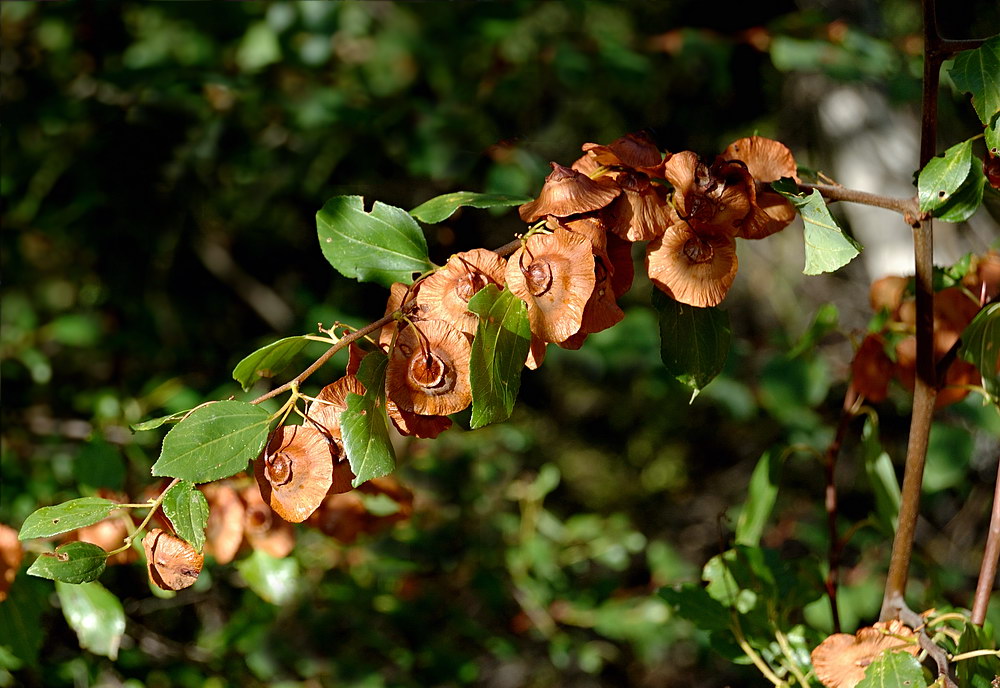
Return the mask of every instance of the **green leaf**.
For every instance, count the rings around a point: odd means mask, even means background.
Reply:
[[[468,302],[468,309],[480,317],[470,357],[470,379],[473,399],[470,427],[475,429],[491,423],[506,421],[511,415],[520,384],[521,375],[530,346],[531,333],[526,304],[507,290],[502,291],[490,283],[474,295]]]
[[[982,378],[983,386],[995,403],[1000,399],[1000,303],[991,303],[981,310],[963,332],[961,336],[962,343],[958,352],[960,357],[976,366]]]
[[[18,575],[10,587],[7,598],[0,606],[0,646],[6,646],[21,662],[33,666],[37,665],[39,652],[47,629],[42,621],[43,614],[50,606],[47,600],[51,591],[50,584],[28,576]]]
[[[294,557],[276,558],[260,550],[255,550],[250,556],[237,563],[237,569],[249,587],[265,601],[275,605],[284,605],[293,600],[299,588],[299,565]]]
[[[98,436],[93,439],[83,446],[73,463],[73,472],[79,486],[93,488],[106,488],[120,492],[123,488],[126,470],[124,461],[120,450]]]
[[[802,217],[804,225],[805,253],[805,261],[804,274],[813,275],[834,271],[846,265],[863,250],[861,245],[843,232],[830,213],[828,208],[819,191],[814,190],[807,196],[800,194],[793,180],[784,177],[780,180],[772,183],[772,188],[790,201],[797,209]]]
[[[96,580],[105,569],[108,553],[96,545],[84,542],[72,542],[59,546],[55,551],[41,554],[27,570],[28,574],[43,578],[77,584]]]
[[[58,505],[41,508],[29,515],[22,526],[18,536],[20,540],[43,537],[49,537],[91,525],[108,517],[110,511],[118,506],[112,500],[90,497],[71,500]]]
[[[389,474],[395,469],[395,456],[389,437],[384,395],[385,377],[388,359],[383,353],[376,351],[365,356],[356,377],[365,385],[366,392],[364,396],[353,393],[347,394],[347,408],[341,415],[341,427],[345,450],[352,470],[356,476],[352,484],[354,488],[371,479]]]
[[[967,658],[955,663],[956,677],[960,686],[972,688],[992,688],[996,685],[992,680],[1000,675],[1000,657],[987,655]],[[970,623],[966,624],[958,644],[955,654],[960,654],[985,649],[997,649],[997,636],[990,622],[986,621],[982,627]]]
[[[207,501],[203,493],[197,489],[193,483],[182,481],[168,490],[163,500],[162,505],[164,513],[174,527],[176,534],[192,545],[197,551],[201,552],[205,542],[205,532],[209,515],[209,509]]]
[[[414,218],[401,209],[375,201],[371,213],[365,213],[362,196],[338,196],[329,200],[317,214],[317,230],[322,251],[329,263],[343,275],[363,281],[373,281],[388,287],[394,282],[412,283],[413,272],[423,272],[433,266],[428,257],[426,240]]]
[[[126,623],[123,607],[118,598],[99,583],[95,582],[73,585],[56,581],[56,591],[66,620],[76,633],[79,641],[80,647],[96,654],[116,660]]]
[[[410,214],[425,223],[432,224],[440,222],[448,218],[460,207],[467,206],[483,209],[488,208],[516,206],[532,201],[532,197],[490,193],[479,193],[463,191],[441,195],[431,199],[411,210]]]
[[[228,477],[246,469],[248,462],[260,454],[267,440],[271,416],[260,407],[238,401],[220,401],[197,409],[167,433],[164,439],[161,455],[152,468],[152,475],[178,478],[195,483],[208,482]]]
[[[839,312],[836,306],[831,303],[820,305],[811,324],[788,354],[788,358],[794,358],[813,349],[822,338],[836,329],[839,323]]]
[[[717,308],[698,308],[677,302],[654,289],[652,302],[659,314],[661,345],[661,359],[668,372],[676,379],[693,390],[692,400],[722,369],[727,358],[731,339],[728,313]]]
[[[777,498],[781,469],[780,452],[772,449],[765,452],[759,460],[750,478],[747,499],[738,517],[735,532],[735,542],[742,545],[757,546]]]
[[[917,184],[919,207],[922,212],[931,212],[940,208],[948,202],[963,184],[968,176],[972,166],[972,141],[968,140],[950,147],[942,156],[933,157],[919,173]]]
[[[972,104],[982,123],[988,126],[993,123],[1000,109],[1000,36],[994,36],[982,44],[979,48],[958,53],[949,74],[958,89],[972,94]]]
[[[945,222],[956,223],[965,221],[975,213],[982,203],[983,194],[986,182],[986,178],[981,165],[978,161],[970,167],[970,173],[960,188],[950,197],[946,203],[933,212],[933,216]]]
[[[240,361],[234,369],[232,375],[234,379],[242,385],[245,392],[259,379],[272,377],[282,371],[302,350],[311,341],[303,335],[282,339],[267,345],[253,352]]]
[[[710,596],[704,588],[698,585],[689,583],[671,588],[663,588],[659,590],[659,595],[675,608],[677,614],[695,624],[699,629],[711,631],[728,629],[732,622],[730,611],[718,601]]]
[[[130,425],[130,429],[134,432],[148,431],[158,428],[165,424],[172,424],[177,422],[184,418],[191,411],[189,409],[153,419]]]
[[[875,504],[874,512],[878,525],[885,535],[894,535],[898,524],[898,516],[901,500],[901,491],[893,464],[888,454],[883,450],[879,436],[876,416],[870,415],[866,418],[862,433],[866,475],[874,496]]]
[[[910,653],[895,651],[885,651],[880,655],[867,667],[864,679],[857,684],[857,688],[927,688],[927,684],[924,678],[920,663]]]

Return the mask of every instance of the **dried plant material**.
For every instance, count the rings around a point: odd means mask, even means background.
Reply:
[[[416,298],[422,283],[411,285],[396,282],[392,284],[384,315],[387,316],[399,310],[411,321],[426,319],[426,313]],[[388,347],[395,332],[406,327],[406,321],[395,321],[388,324],[381,329],[379,337],[379,344],[384,348]]]
[[[247,541],[253,549],[262,551],[276,558],[284,558],[294,549],[295,539],[293,526],[288,522],[275,516],[274,512],[263,500],[257,487],[251,485],[241,492],[245,507],[244,533]]]
[[[646,265],[649,276],[654,285],[681,303],[703,308],[717,305],[723,300],[734,280],[738,265],[734,238],[723,235],[699,234],[692,231],[686,222],[674,225],[661,237],[647,245]]]
[[[969,271],[963,279],[961,283],[983,302],[996,298],[1000,291],[1000,252],[993,249],[980,256],[974,256]]]
[[[226,483],[211,483],[200,487],[209,505],[209,516],[206,529],[205,554],[214,558],[217,563],[225,565],[234,559],[243,541],[245,520],[245,508],[236,490]]]
[[[316,396],[314,401],[310,402],[305,411],[306,418],[305,425],[312,427],[324,433],[335,446],[331,450],[334,460],[341,460],[344,456],[341,438],[340,416],[347,408],[347,394],[352,393],[362,395],[366,394],[364,386],[354,375],[349,374],[324,387]]]
[[[886,309],[890,315],[895,315],[898,311],[909,283],[911,279],[901,276],[887,276],[873,282],[870,288],[869,298],[872,309],[875,313],[879,313],[882,309]]]
[[[765,238],[787,227],[795,218],[797,212],[793,205],[785,198],[771,189],[765,184],[755,182],[750,185],[752,210],[750,214],[739,227],[738,236],[750,240],[757,240]]]
[[[546,220],[546,226],[553,231],[560,227],[570,232],[584,237],[590,242],[595,256],[607,257],[607,246],[608,228],[602,213],[591,213],[560,220],[551,216]]]
[[[402,410],[390,399],[387,399],[386,408],[387,414],[396,429],[404,436],[413,436],[423,439],[433,439],[452,426],[452,420],[446,416],[434,415],[422,415]]]
[[[189,587],[196,582],[204,563],[204,557],[190,544],[176,536],[157,528],[147,533],[142,542],[147,561],[148,574],[153,584],[162,589],[176,591]]]
[[[471,403],[471,388],[469,378],[469,362],[471,346],[467,338],[447,322],[439,320],[425,320],[403,330],[399,335],[389,360],[386,376],[386,394],[400,409],[424,415],[445,415],[461,411]]]
[[[254,473],[263,500],[280,516],[287,521],[294,523],[302,522],[319,506],[331,485],[334,458],[327,438],[316,428],[304,426],[282,426],[276,429],[261,458],[254,462]]]
[[[605,330],[620,322],[625,315],[617,303],[611,281],[611,273],[606,264],[600,257],[596,257],[595,264],[595,287],[590,299],[585,307],[580,331],[558,345],[563,348],[574,350],[579,349],[588,335]]]
[[[607,240],[607,254],[612,287],[616,300],[630,290],[634,279],[635,268],[632,255],[632,243],[611,233]],[[680,221],[673,217],[672,221]]]
[[[18,533],[15,529],[0,523],[0,602],[6,600],[8,592],[14,580],[23,559],[23,549],[18,538]]]
[[[865,338],[856,353],[851,365],[851,384],[855,390],[871,402],[879,402],[884,400],[888,393],[888,386],[893,374],[893,362],[885,352],[885,339],[879,334],[869,334]]]
[[[619,138],[606,146],[592,143],[585,143],[582,147],[583,151],[592,155],[598,164],[607,166],[618,165],[629,167],[645,171],[655,171],[662,161],[663,155],[646,132],[633,132]]]
[[[666,190],[660,185],[651,183],[647,176],[635,172],[625,171],[618,177],[617,183],[624,193],[607,208],[608,222],[612,232],[631,242],[652,240],[663,233],[672,223],[671,214],[672,210],[668,202]]]
[[[309,525],[315,527],[325,534],[345,544],[354,543],[360,535],[375,533],[395,523],[409,518],[413,510],[413,493],[390,477],[372,479],[355,490],[345,494],[330,495],[308,521]],[[368,497],[379,497],[383,511],[372,513],[369,508],[370,501],[366,501]]]
[[[856,635],[842,634],[835,634],[828,637],[810,653],[816,676],[826,688],[853,688],[864,678],[867,667],[884,651],[901,651],[916,656],[920,650],[915,632],[898,620],[879,622],[872,627],[860,628]]]
[[[537,370],[544,360],[548,343],[538,338],[536,335],[532,334],[529,350],[525,365],[528,369]]]
[[[949,365],[943,381],[939,381],[940,388],[935,398],[935,408],[940,408],[961,401],[969,394],[968,386],[981,384],[981,376],[974,365],[962,359],[956,359]],[[896,363],[894,373],[900,384],[912,394],[915,386],[916,366],[916,337],[910,336],[899,341],[895,348]],[[937,342],[942,341],[935,333],[935,363],[944,355],[939,351]]]
[[[506,273],[508,289],[527,303],[531,332],[545,342],[562,342],[580,330],[585,306],[594,288],[594,259],[590,243],[586,238],[558,228],[553,234],[531,236],[509,259]]]
[[[124,519],[130,517],[126,514],[118,513],[95,524],[74,531],[67,540],[72,541],[87,542],[98,546],[107,551],[111,551],[121,546],[125,539],[130,534]],[[133,563],[138,557],[136,550],[131,547],[108,557],[106,565],[116,565]]]
[[[759,136],[737,139],[724,150],[721,157],[727,160],[738,160],[743,162],[754,179],[760,182],[770,182],[787,177],[799,182],[797,175],[797,165],[792,153],[785,145],[778,141]]]
[[[452,255],[446,265],[421,283],[418,302],[424,309],[427,318],[448,321],[457,329],[470,335],[475,334],[478,324],[478,317],[468,310],[468,300],[482,288],[491,283],[500,287],[504,286],[506,261],[494,252],[483,248]]]
[[[552,161],[552,171],[548,176],[537,199],[519,207],[519,213],[522,220],[529,223],[536,222],[548,215],[563,217],[598,210],[607,206],[621,192],[618,188],[598,183],[586,175]]]
[[[727,161],[720,158],[710,166],[704,165],[692,151],[683,151],[672,156],[664,165],[664,176],[674,186],[673,205],[680,217],[693,226],[714,232],[735,235],[751,212],[751,198],[753,180],[744,164],[738,161]]]

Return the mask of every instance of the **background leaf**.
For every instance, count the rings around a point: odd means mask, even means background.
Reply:
[[[105,569],[108,553],[96,545],[84,542],[70,542],[59,547],[52,553],[42,553],[27,570],[28,574],[43,578],[77,584],[96,580]]]
[[[370,213],[365,212],[362,196],[339,196],[329,199],[317,214],[317,228],[321,249],[328,262],[343,275],[363,281],[374,281],[388,288],[394,282],[412,283],[414,272],[422,272],[433,266],[429,261],[426,240],[414,218],[401,209],[376,201]]]
[[[38,654],[42,644],[45,627],[42,621],[43,612],[50,608],[48,601],[51,590],[50,584],[28,576],[18,575],[10,587],[7,599],[0,603],[0,646],[5,646],[20,660],[28,665],[36,665],[38,661]]]
[[[43,537],[49,537],[91,525],[107,517],[112,509],[116,508],[117,504],[109,499],[86,497],[71,500],[61,504],[39,509],[26,518],[17,537],[21,540]]]
[[[97,582],[91,582],[75,585],[56,581],[56,590],[64,615],[69,625],[77,634],[81,648],[114,660],[116,659],[126,624],[123,606],[117,597]]]
[[[919,207],[922,212],[932,212],[945,205],[965,181],[972,166],[972,141],[968,140],[950,147],[942,156],[933,157],[920,172],[918,178],[918,191]]]
[[[293,600],[299,589],[299,568],[297,560],[293,557],[277,558],[270,555],[261,550],[255,550],[250,556],[238,562],[236,568],[247,584],[259,597],[273,605],[285,605]]]
[[[495,285],[489,284],[474,295],[468,302],[468,309],[479,316],[479,322],[473,343],[470,361],[470,378],[473,398],[470,428],[475,429],[494,422],[501,422],[510,418],[520,385],[521,375],[530,346],[531,333],[526,304],[507,290],[502,291]]]
[[[257,381],[262,378],[272,377],[282,371],[302,350],[311,341],[303,335],[281,339],[265,346],[248,355],[237,364],[232,373],[233,378],[242,385],[245,392]]]
[[[717,308],[697,308],[674,301],[658,290],[653,290],[652,304],[659,313],[659,325],[661,341],[661,359],[668,372],[681,383],[691,388],[696,394],[708,384],[722,369],[728,355],[731,338],[728,313]]]
[[[976,366],[982,378],[984,388],[995,402],[1000,396],[1000,303],[992,303],[982,309],[965,329],[961,336],[962,343],[958,354],[965,360]]]
[[[927,688],[927,684],[924,678],[920,663],[910,653],[886,651],[877,657],[866,669],[865,678],[857,684],[857,688]]]
[[[892,536],[896,531],[901,498],[901,491],[893,464],[889,455],[883,450],[879,436],[877,419],[873,414],[866,418],[862,431],[862,445],[864,449],[865,469],[868,481],[874,496],[874,512],[877,523],[885,535]]]
[[[192,482],[182,481],[169,489],[162,503],[164,513],[174,527],[176,534],[195,547],[197,551],[201,552],[205,542],[205,532],[209,515],[209,509],[207,501],[203,493],[197,489]]]
[[[478,208],[487,208],[504,207],[520,205],[531,201],[533,197],[502,194],[461,191],[437,196],[410,210],[410,214],[425,223],[432,224],[440,222],[448,218],[460,207],[467,206]]]
[[[389,438],[384,399],[385,375],[388,359],[385,354],[377,351],[368,354],[362,361],[357,376],[366,389],[366,395],[348,394],[347,399],[348,408],[341,415],[342,436],[350,465],[356,477],[352,484],[356,487],[371,479],[389,474],[395,469],[395,455]]]
[[[152,468],[152,475],[174,477],[196,483],[208,482],[228,477],[246,469],[248,462],[260,454],[266,442],[270,423],[270,415],[260,407],[238,401],[220,401],[197,409],[166,434],[160,456]]]
[[[765,452],[758,461],[750,479],[747,498],[737,520],[735,532],[735,542],[742,545],[757,546],[777,498],[781,469],[780,452],[774,449]]]

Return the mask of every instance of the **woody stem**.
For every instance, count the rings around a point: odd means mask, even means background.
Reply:
[[[904,216],[908,223],[915,222],[920,216],[919,207],[915,198],[901,198],[871,193],[836,185],[799,183],[799,188],[805,191],[817,190],[825,199],[833,201],[847,201],[892,210]]]

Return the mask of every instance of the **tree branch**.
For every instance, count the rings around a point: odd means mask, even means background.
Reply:
[[[829,185],[798,183],[799,188],[806,191],[816,190],[825,198],[832,201],[847,201],[892,210],[903,215],[908,224],[912,225],[922,218],[916,198],[901,198],[886,196],[853,189],[837,185]]]
[[[997,474],[991,518],[987,539],[973,603],[971,618],[972,623],[982,626],[984,622],[991,592],[994,586],[996,579],[998,563],[1000,559],[1000,463],[998,461]]]

